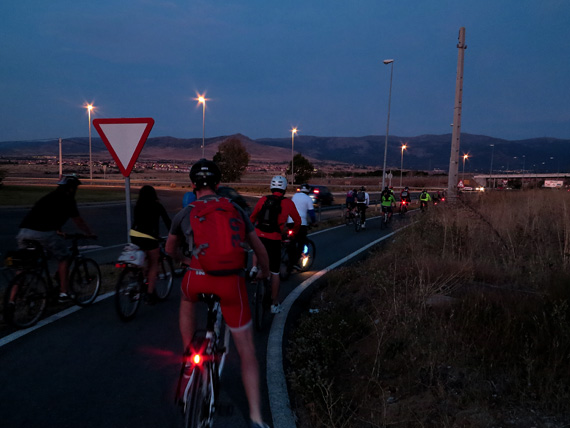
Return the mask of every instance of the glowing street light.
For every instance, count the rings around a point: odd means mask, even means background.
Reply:
[[[204,158],[205,142],[205,114],[206,102],[208,99],[203,95],[198,94],[197,93],[198,97],[193,99],[198,101],[198,104],[202,104],[203,108],[203,139],[201,149],[202,147],[202,158]]]
[[[291,131],[292,139],[292,151],[291,155],[292,157],[291,166],[292,180],[291,184],[294,185],[294,177],[295,179],[294,172],[294,137],[297,132],[298,132],[297,128],[293,128]]]
[[[464,183],[465,179],[465,163],[466,159],[470,158],[468,154],[464,154],[463,157],[463,177],[462,179]]]
[[[382,62],[386,65],[391,64],[390,88],[389,93],[389,100],[388,107],[387,122],[384,153],[383,165],[382,186],[382,191],[385,187],[386,167],[387,150],[388,140],[389,129],[390,115],[391,95],[392,87],[393,67],[394,59],[387,59]]]
[[[92,104],[88,104],[84,107],[86,108],[88,112],[89,128],[89,159],[90,177],[90,181],[92,185],[93,176],[93,172],[92,153],[92,148],[91,127],[91,113],[94,108],[95,108]]]
[[[400,178],[400,188],[402,188],[402,184],[403,168],[403,156],[404,150],[408,149],[406,144],[403,144],[401,147],[401,161]]]

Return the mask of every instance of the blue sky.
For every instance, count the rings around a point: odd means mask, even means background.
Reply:
[[[394,58],[390,134],[400,136],[450,133],[453,114],[459,27],[466,27],[466,40],[462,131],[509,139],[544,137],[570,138],[570,3],[566,0],[434,0],[295,0],[279,2],[263,0],[199,0],[195,1],[117,0],[19,0],[0,3],[0,141],[88,136],[88,117],[83,105],[92,101],[97,109],[93,117],[153,117],[156,122],[150,137],[202,138],[202,110],[192,98],[206,91],[206,137],[240,133],[252,138],[289,136],[291,127],[298,126],[300,135],[333,136],[385,135],[391,69],[381,61]]]

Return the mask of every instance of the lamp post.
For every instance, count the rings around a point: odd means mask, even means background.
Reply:
[[[91,112],[94,108],[93,104],[89,104],[84,107],[87,108],[88,113],[89,127],[89,157],[90,179],[90,184],[92,184],[93,177],[93,173],[92,152],[92,148],[91,127]]]
[[[400,188],[402,188],[402,184],[403,168],[403,156],[404,150],[408,149],[406,144],[403,144],[401,147],[401,161],[400,178]]]
[[[294,170],[294,137],[297,132],[298,132],[297,128],[293,128],[291,131],[292,139],[292,147],[291,158],[292,156],[291,165],[291,169],[292,179],[291,184],[294,185],[294,177],[295,179]]]
[[[465,181],[465,164],[466,158],[467,160],[469,156],[468,154],[464,154],[463,157],[463,175],[462,179],[464,183]]]
[[[390,117],[391,97],[392,85],[393,71],[393,67],[394,59],[387,59],[382,62],[386,65],[391,64],[390,86],[389,93],[388,111],[387,116],[387,123],[385,140],[384,155],[383,161],[382,190],[383,190],[385,186],[386,167],[387,151],[388,140],[389,128]]]
[[[203,108],[203,130],[202,147],[201,145],[202,153],[202,158],[204,158],[205,144],[205,114],[206,102],[208,99],[203,95],[198,94],[197,93],[198,97],[193,99],[198,101],[198,104],[202,104]]]
[[[490,144],[490,145],[492,149],[491,159],[490,168],[489,184],[491,184],[492,180],[492,171],[493,167],[494,149],[494,144]],[[495,187],[493,184],[493,188]]]

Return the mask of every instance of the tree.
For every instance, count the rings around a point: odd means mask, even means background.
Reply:
[[[314,172],[314,167],[312,163],[307,159],[299,153],[294,155],[293,161],[294,163],[294,170],[295,174],[294,178],[296,183],[303,183],[308,181],[312,176]],[[286,174],[291,174],[291,162],[289,162],[286,172]]]
[[[240,181],[241,177],[249,164],[250,156],[240,140],[234,137],[230,137],[221,143],[218,148],[218,152],[214,155],[213,160],[220,168],[222,174],[221,179],[222,182],[233,182]]]

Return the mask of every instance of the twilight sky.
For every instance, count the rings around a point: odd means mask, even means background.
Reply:
[[[290,128],[297,125],[300,135],[331,136],[385,135],[391,67],[382,63],[383,59],[395,59],[389,135],[408,136],[451,133],[460,26],[466,29],[462,132],[512,139],[543,137],[570,138],[570,2],[566,0],[295,0],[120,0],[20,0],[0,2],[0,141],[88,136],[88,117],[83,105],[92,102],[97,109],[91,118],[152,117],[156,122],[150,137],[202,138],[202,109],[194,99],[197,93],[207,93],[205,137],[242,133],[252,138],[290,136]]]

